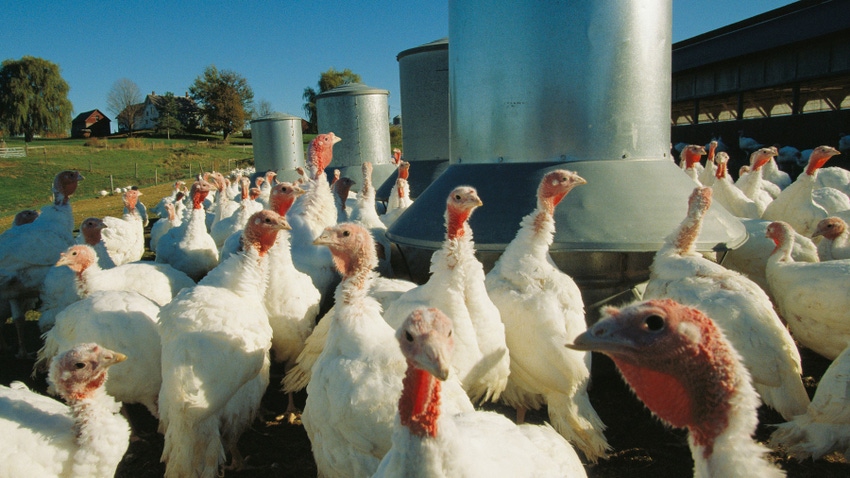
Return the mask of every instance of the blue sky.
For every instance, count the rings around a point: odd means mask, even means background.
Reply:
[[[172,92],[181,96],[208,65],[237,72],[248,80],[256,99],[269,101],[275,111],[303,116],[301,95],[307,85],[316,88],[320,73],[331,67],[341,70],[347,67],[359,74],[366,85],[389,90],[390,116],[401,114],[397,53],[448,36],[448,1],[374,0],[368,2],[308,1],[296,0],[274,1],[99,1],[20,1],[0,0],[3,24],[0,34],[0,60],[21,58],[24,54],[43,58],[57,64],[71,89],[69,95],[75,114],[97,108],[113,118],[106,105],[106,96],[117,79],[127,78],[136,83],[143,94]],[[786,0],[673,0],[673,38],[674,42],[792,3]]]

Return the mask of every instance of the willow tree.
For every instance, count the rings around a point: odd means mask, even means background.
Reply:
[[[235,131],[241,131],[252,113],[253,99],[253,92],[245,78],[230,70],[219,70],[213,65],[206,68],[202,76],[198,77],[189,89],[189,93],[195,101],[199,103],[203,117],[204,126],[211,132],[222,131],[224,141]]]
[[[4,60],[0,66],[0,127],[10,135],[23,135],[26,142],[31,142],[35,135],[50,134],[61,134],[69,132],[73,107],[68,97],[69,87],[61,75],[58,65],[37,57],[25,56],[18,60]]]

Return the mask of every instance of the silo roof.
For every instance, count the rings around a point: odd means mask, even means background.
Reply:
[[[252,120],[250,121],[252,124],[256,122],[269,121],[294,120],[301,120],[301,118],[296,116],[283,113],[274,112]]]
[[[398,53],[397,57],[397,61],[406,56],[427,51],[438,50],[443,50],[448,49],[449,42],[448,37],[446,37],[415,47],[408,49]]]
[[[333,96],[350,96],[363,95],[378,94],[389,95],[389,91],[382,89],[373,87],[360,83],[348,83],[321,93],[316,98],[321,98]]]

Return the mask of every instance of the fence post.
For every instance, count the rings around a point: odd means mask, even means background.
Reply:
[[[110,173],[110,193],[113,193],[114,191],[114,186],[113,177]]]
[[[135,171],[135,179],[138,179],[138,162],[134,163]]]
[[[155,185],[158,185],[158,168],[155,168]]]
[[[192,165],[190,160],[189,165],[189,177],[191,178],[193,177],[192,170]]]

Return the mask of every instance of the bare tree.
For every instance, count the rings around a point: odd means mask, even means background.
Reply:
[[[121,78],[114,83],[107,97],[107,107],[114,115],[119,125],[119,129],[123,128],[131,133],[135,128],[137,122],[142,111],[143,106],[141,93],[138,87],[132,80],[125,78]]]
[[[254,119],[269,115],[274,112],[272,105],[268,100],[264,99],[260,99],[256,104],[254,111]]]

